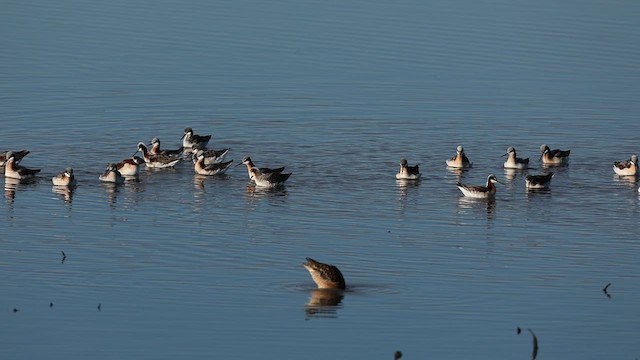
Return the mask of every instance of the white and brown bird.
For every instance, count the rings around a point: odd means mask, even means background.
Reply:
[[[125,179],[120,173],[117,169],[117,165],[114,163],[109,163],[104,173],[98,177],[101,182],[112,183],[118,185],[124,183]]]
[[[252,175],[252,169],[257,169],[259,174],[281,173],[284,171],[285,167],[274,168],[270,168],[264,167],[258,168],[253,162],[250,156],[245,156],[242,161],[242,162],[237,165],[237,166],[245,164],[246,166],[249,177],[250,179]]]
[[[567,163],[569,159],[570,151],[572,150],[561,150],[557,149],[551,150],[546,144],[542,144],[540,148],[541,152],[541,162],[545,165],[562,165]]]
[[[554,174],[552,172],[542,175],[527,175],[525,178],[525,185],[527,189],[548,189],[552,178]]]
[[[127,158],[116,164],[117,169],[122,176],[129,177],[137,177],[139,174],[141,165],[145,163],[144,159],[138,156],[132,156],[131,158]]]
[[[52,182],[54,186],[63,186],[72,187],[77,185],[77,182],[74,175],[73,170],[72,168],[68,167],[61,172],[52,178]]]
[[[32,178],[42,170],[38,169],[33,169],[24,167],[16,163],[16,155],[12,151],[8,151],[5,155],[6,158],[4,163],[5,167],[4,171],[5,177],[23,180]]]
[[[487,177],[487,181],[485,186],[477,185],[467,185],[460,182],[457,183],[457,186],[462,193],[467,197],[476,198],[482,198],[486,199],[495,197],[496,189],[495,182],[501,183],[497,179],[495,175],[492,174]]]
[[[182,137],[183,147],[186,148],[191,148],[197,145],[204,149],[207,145],[212,135],[199,135],[195,134],[192,128],[188,127],[184,129],[184,133]]]
[[[283,186],[292,174],[290,173],[275,172],[267,173],[262,173],[259,169],[254,167],[250,171],[250,178],[258,187],[275,188]]]
[[[151,142],[149,152],[153,155],[164,155],[175,156],[180,155],[183,153],[184,147],[181,147],[177,149],[168,150],[166,149],[161,149],[161,143],[159,138],[155,137],[151,140]]]
[[[206,150],[199,145],[194,145],[192,148],[192,159],[195,165],[197,159],[197,155],[199,151],[203,151],[204,159],[204,164],[207,165],[223,162],[226,156],[230,150],[230,148],[218,149],[212,149]]]
[[[0,151],[0,167],[4,166],[7,159],[8,159],[7,155],[8,153],[12,153],[13,155],[15,164],[18,164],[22,159],[23,158],[31,152],[27,150],[20,150],[18,151]]]
[[[307,262],[302,264],[309,272],[313,280],[316,284],[318,288],[340,289],[343,290],[347,287],[343,276],[339,269],[336,266],[319,262],[311,258],[307,257]]]
[[[197,154],[197,159],[194,165],[194,169],[197,174],[210,176],[215,175],[220,175],[225,173],[230,167],[234,160],[223,162],[215,163],[208,165],[205,164],[205,160],[204,151],[199,150]]]
[[[634,176],[638,174],[638,157],[634,153],[629,160],[623,161],[618,161],[614,162],[613,170],[617,175],[622,176]]]
[[[459,145],[456,150],[456,155],[450,159],[446,159],[446,165],[451,168],[462,169],[471,168],[473,164],[470,161],[464,152],[463,147]]]
[[[516,151],[514,147],[508,147],[507,152],[503,156],[508,156],[507,160],[504,162],[503,167],[507,169],[527,169],[529,162],[529,158],[517,158]]]
[[[403,158],[400,161],[400,167],[399,171],[396,175],[396,179],[401,180],[418,180],[421,175],[419,169],[419,163],[413,166],[409,166],[407,160]]]
[[[145,161],[147,167],[152,168],[167,168],[174,167],[181,159],[180,157],[165,155],[160,154],[156,155],[151,154],[147,147],[144,143],[140,142],[137,149],[136,153],[142,152],[144,161]]]

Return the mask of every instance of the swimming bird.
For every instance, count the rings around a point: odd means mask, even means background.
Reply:
[[[448,167],[461,169],[466,168],[471,168],[472,164],[465,154],[462,146],[459,145],[456,150],[456,154],[453,158],[446,160],[446,164]]]
[[[525,178],[525,185],[527,189],[547,189],[549,186],[552,178],[554,174],[551,172],[544,175],[527,175]]]
[[[171,156],[180,155],[183,153],[184,147],[181,147],[177,149],[171,150],[165,150],[167,149],[161,150],[160,147],[160,139],[156,137],[154,137],[151,141],[149,152],[153,155],[158,155],[158,154]]]
[[[617,175],[622,176],[634,176],[638,174],[638,157],[634,153],[629,160],[623,161],[618,161],[614,162],[613,170]]]
[[[250,157],[249,156],[245,156],[242,161],[242,162],[237,165],[238,166],[243,164],[246,165],[249,178],[251,178],[252,174],[252,169],[257,169],[259,174],[280,173],[284,171],[285,167],[273,168],[269,168],[265,167],[261,168],[257,168]]]
[[[78,183],[77,182],[74,176],[73,169],[69,167],[68,167],[64,169],[64,171],[58,174],[52,178],[52,182],[54,186],[74,186]]]
[[[204,161],[205,158],[203,150],[199,150],[197,155],[197,159],[194,165],[194,169],[197,174],[202,175],[209,175],[207,176],[223,174],[232,164],[233,160],[225,162],[217,163],[206,165]]]
[[[99,180],[103,182],[105,182],[117,184],[123,184],[125,180],[124,178],[117,169],[117,165],[114,163],[110,163],[103,174],[99,176]]]
[[[8,158],[7,153],[12,153],[14,157],[14,161],[17,165],[26,155],[30,153],[30,151],[26,150],[20,150],[18,151],[0,151],[0,166],[4,166],[6,161]]]
[[[192,128],[188,127],[184,129],[184,133],[182,139],[184,148],[191,148],[195,145],[198,145],[205,149],[212,135],[201,136],[201,135],[194,134]]]
[[[206,150],[199,145],[194,145],[192,148],[192,159],[195,165],[197,158],[197,154],[199,151],[203,151],[204,159],[204,164],[209,165],[222,162],[230,150],[230,148],[220,149],[216,150],[214,149]]]
[[[127,158],[116,164],[116,167],[122,176],[129,177],[137,177],[139,174],[141,165],[145,163],[144,159],[143,159],[138,156],[132,156],[131,158]]]
[[[285,182],[291,175],[291,173],[272,172],[270,173],[261,173],[259,169],[254,167],[250,171],[250,178],[257,186],[262,187],[274,188],[276,187],[283,186]]]
[[[396,351],[394,354],[394,360],[398,360],[401,359],[402,355],[402,352],[400,351]]]
[[[6,159],[4,163],[5,165],[5,177],[17,179],[22,180],[32,178],[42,170],[38,169],[32,169],[21,166],[16,163],[16,155],[12,151],[8,151],[5,155]]]
[[[565,150],[565,151],[557,149],[551,150],[546,144],[542,144],[540,148],[541,152],[541,160],[543,164],[548,165],[561,165],[567,163],[569,159],[570,150]]]
[[[516,155],[516,150],[512,147],[508,147],[507,151],[508,152],[501,156],[508,156],[507,161],[503,163],[504,168],[515,169],[524,169],[528,168],[529,158],[518,158]]]
[[[400,159],[400,168],[399,173],[396,174],[396,179],[401,180],[418,180],[421,175],[419,171],[419,163],[413,166],[409,166],[406,159]]]
[[[340,289],[344,290],[346,286],[344,278],[339,269],[335,266],[328,264],[321,263],[311,258],[307,257],[307,262],[302,264],[309,272],[313,280],[319,288],[325,288]]]
[[[487,181],[485,186],[475,185],[465,185],[458,181],[457,186],[462,193],[467,197],[476,198],[493,198],[496,192],[496,188],[494,184],[495,182],[502,183],[498,181],[495,175],[492,174],[487,177]]]
[[[149,151],[147,147],[144,143],[140,142],[138,145],[138,149],[135,153],[142,152],[144,161],[145,161],[147,167],[152,168],[166,168],[173,167],[182,159],[179,157],[159,154],[157,155],[152,155]]]

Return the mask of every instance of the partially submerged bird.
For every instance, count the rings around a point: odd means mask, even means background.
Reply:
[[[622,176],[634,176],[638,174],[638,157],[634,153],[629,160],[623,161],[618,161],[614,162],[613,170],[617,175]]]
[[[145,163],[144,159],[143,159],[138,156],[132,156],[131,158],[125,159],[115,165],[122,176],[135,177],[139,175],[141,165]]]
[[[503,163],[504,168],[513,169],[524,169],[528,168],[529,158],[518,158],[516,155],[516,150],[512,147],[508,147],[507,152],[503,156],[508,156],[507,160]]]
[[[123,184],[125,180],[124,178],[117,169],[117,165],[115,163],[111,163],[109,164],[108,164],[106,169],[104,173],[103,174],[99,176],[99,180],[103,182],[118,184]]]
[[[250,171],[250,179],[257,185],[255,186],[273,188],[283,186],[285,182],[291,175],[291,173],[272,172],[270,173],[261,173],[259,169],[253,167]]]
[[[419,163],[413,166],[409,166],[407,160],[403,158],[400,161],[400,170],[396,175],[396,179],[401,180],[418,180],[421,175],[419,169]]]
[[[541,152],[541,160],[543,164],[548,165],[561,165],[567,163],[569,159],[570,150],[561,150],[557,149],[551,150],[547,145],[543,144],[540,148]]]
[[[205,149],[212,135],[201,136],[201,135],[194,134],[193,129],[189,127],[184,129],[184,133],[182,137],[183,145],[184,148],[191,148],[196,145],[200,146]]]
[[[448,167],[462,169],[467,168],[471,168],[472,164],[465,154],[462,146],[458,145],[456,152],[456,155],[450,159],[445,160]]]
[[[302,264],[309,272],[313,280],[319,288],[341,289],[345,290],[346,284],[343,276],[339,269],[335,266],[328,264],[321,263],[311,258],[307,257],[307,262]]]
[[[208,165],[205,164],[204,159],[205,159],[203,150],[199,150],[197,157],[196,163],[194,165],[194,169],[197,174],[201,175],[205,175],[209,176],[223,174],[232,164],[233,160],[227,161],[228,162],[215,163]]]
[[[245,156],[242,161],[242,162],[237,165],[238,166],[243,164],[246,165],[248,174],[251,180],[252,173],[252,169],[257,169],[259,174],[281,173],[284,171],[285,167],[273,168],[268,168],[264,167],[260,168],[256,167],[252,160],[249,156]]]
[[[16,155],[12,151],[8,151],[5,155],[6,158],[4,162],[5,166],[4,173],[5,177],[17,179],[21,180],[33,178],[33,177],[42,170],[38,169],[32,169],[21,166],[16,163]]]
[[[143,157],[147,167],[152,168],[165,168],[174,167],[181,159],[180,157],[158,154],[159,155],[154,155],[150,153],[147,147],[144,143],[140,142],[137,149],[136,153],[134,155],[139,152],[143,152]]]
[[[527,189],[547,189],[549,186],[552,178],[554,174],[551,172],[544,175],[527,175],[525,178],[525,185]]]
[[[12,153],[13,155],[15,164],[17,164],[31,151],[25,150],[21,150],[17,151],[0,151],[0,166],[4,166],[8,158],[7,153]]]
[[[216,150],[214,149],[206,150],[199,145],[194,145],[192,148],[192,158],[195,165],[197,158],[197,154],[199,151],[203,151],[205,165],[209,165],[222,162],[230,150],[230,148],[220,149]]]
[[[179,155],[183,153],[184,147],[181,147],[177,149],[170,150],[164,149],[160,149],[160,139],[156,137],[154,137],[151,141],[149,152],[153,155],[159,155],[157,154],[173,156]]]
[[[501,183],[497,179],[495,175],[492,174],[487,177],[487,181],[485,186],[477,185],[467,185],[460,182],[457,183],[457,186],[462,193],[467,197],[476,198],[494,198],[496,191],[496,186],[494,185],[496,182]]]
[[[52,182],[54,186],[66,186],[70,187],[74,186],[78,183],[77,182],[74,176],[73,169],[69,167],[67,167],[61,172],[52,178]]]

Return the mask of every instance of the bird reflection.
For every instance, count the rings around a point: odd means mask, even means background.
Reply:
[[[420,181],[416,180],[409,180],[399,179],[401,180],[396,180],[396,184],[397,184],[399,190],[400,198],[401,199],[405,198],[410,190],[410,189],[418,187],[420,183]]]
[[[114,183],[110,183],[104,182],[100,184],[108,195],[107,201],[108,200],[109,205],[114,206],[115,206],[117,199],[117,195],[119,191],[119,186]]]
[[[307,318],[316,317],[333,318],[337,318],[337,310],[341,308],[340,304],[344,296],[344,291],[339,289],[320,288],[311,290],[311,295],[305,307],[305,311]]]
[[[514,181],[518,175],[519,175],[523,174],[526,170],[521,169],[505,168],[504,169],[505,179],[508,181]]]
[[[458,208],[462,211],[467,210],[471,210],[480,208],[485,207],[486,209],[487,218],[490,219],[494,218],[496,209],[496,202],[494,198],[480,199],[473,198],[467,197],[458,197]]]
[[[52,186],[52,192],[57,194],[60,195],[61,199],[67,204],[71,204],[73,199],[73,194],[75,190],[75,186]]]
[[[37,183],[37,178],[33,177],[25,179],[18,179],[10,177],[5,177],[5,198],[8,202],[13,203],[15,199],[16,193],[20,189],[25,186]]]
[[[614,175],[614,181],[621,184],[625,184],[630,186],[635,186],[637,181],[637,177],[635,175],[631,176],[622,176]]]
[[[283,186],[279,187],[273,187],[273,188],[257,186],[252,182],[247,184],[246,191],[247,196],[251,198],[277,197],[286,197],[287,193],[287,189]]]

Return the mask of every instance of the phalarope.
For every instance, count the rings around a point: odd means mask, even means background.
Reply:
[[[542,144],[540,148],[541,152],[541,160],[544,165],[559,165],[567,163],[569,159],[570,150],[561,150],[557,149],[551,150],[546,144]]]
[[[396,174],[396,179],[401,180],[418,180],[421,175],[419,171],[419,163],[413,166],[409,166],[406,159],[400,159],[400,168],[399,173]]]
[[[309,272],[313,280],[316,284],[318,288],[345,289],[346,287],[345,281],[343,276],[339,269],[335,266],[328,264],[321,263],[311,258],[307,257],[307,262],[302,264]]]
[[[122,175],[126,177],[137,177],[139,174],[141,165],[145,163],[144,159],[143,159],[138,156],[132,156],[131,158],[125,159],[120,162],[116,164],[117,169],[120,173]]]
[[[14,162],[16,165],[30,152],[27,150],[20,150],[18,151],[1,151],[0,154],[0,167],[4,166],[8,158],[7,153],[12,153],[14,157]]]
[[[209,165],[222,162],[230,150],[230,148],[214,150],[215,149],[206,150],[202,147],[198,145],[192,146],[192,159],[195,165],[197,158],[196,154],[200,151],[203,151],[204,159],[204,164]]]
[[[180,147],[179,149],[171,150],[165,150],[167,149],[161,150],[160,147],[160,139],[156,137],[154,137],[151,141],[149,152],[153,155],[167,155],[171,156],[180,155],[183,153],[184,147]]]
[[[192,128],[188,127],[184,129],[184,133],[182,139],[184,148],[191,148],[195,145],[198,145],[205,149],[212,135],[203,136],[194,134]]]
[[[250,157],[249,156],[245,156],[242,161],[242,162],[235,166],[244,165],[242,164],[246,165],[249,178],[251,178],[252,174],[251,170],[253,169],[257,169],[259,174],[280,173],[284,171],[285,167],[273,168],[267,168],[265,167],[261,168],[257,168]]]
[[[493,184],[497,182],[500,183],[502,182],[498,181],[495,175],[492,174],[487,177],[487,181],[485,186],[475,185],[465,185],[458,181],[457,186],[462,193],[467,197],[476,198],[494,198],[496,191],[496,186]]]
[[[501,156],[508,156],[507,161],[503,164],[504,168],[515,169],[524,169],[528,168],[529,158],[520,158],[516,157],[516,150],[512,147],[508,147],[507,151],[508,152]]]
[[[205,157],[203,152],[205,151],[199,150],[197,154],[197,159],[194,165],[194,169],[197,174],[210,176],[214,175],[223,174],[232,164],[233,160],[225,162],[217,163],[206,165],[204,161]]]
[[[144,143],[140,142],[138,145],[138,149],[135,153],[141,152],[143,153],[143,157],[147,167],[152,168],[166,168],[173,167],[182,159],[178,157],[158,154],[159,155],[152,155]]]
[[[262,187],[266,187],[273,188],[278,187],[284,185],[285,181],[291,176],[291,173],[272,172],[270,173],[261,173],[259,169],[254,167],[250,171],[250,178],[257,186]]]
[[[620,176],[634,176],[638,174],[638,158],[635,154],[631,156],[629,160],[623,161],[616,161],[614,164],[613,169],[616,174]]]
[[[66,186],[71,187],[76,185],[77,183],[73,172],[73,168],[68,167],[64,169],[64,171],[58,174],[52,178],[52,182],[54,186]]]
[[[549,186],[552,178],[554,174],[551,172],[544,175],[527,175],[525,178],[525,185],[527,189],[547,189]]]
[[[8,151],[5,155],[6,159],[4,163],[5,167],[4,171],[5,177],[17,179],[22,180],[31,178],[41,171],[40,169],[32,169],[21,166],[16,163],[16,155],[12,151]]]
[[[123,176],[121,174],[117,169],[117,165],[114,163],[110,163],[112,164],[108,164],[107,168],[103,174],[99,176],[99,180],[103,182],[113,183],[118,184],[123,184],[125,180]]]
[[[448,167],[455,168],[463,169],[464,168],[471,168],[472,164],[467,157],[464,152],[463,147],[459,145],[456,150],[456,154],[453,158],[446,160],[446,164]]]

